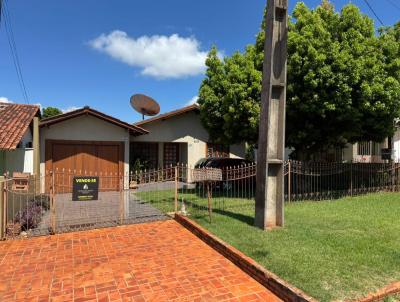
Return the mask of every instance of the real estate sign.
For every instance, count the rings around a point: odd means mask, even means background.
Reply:
[[[80,176],[78,177],[74,177],[73,180],[73,187],[72,200],[75,201],[84,201],[97,200],[98,198],[99,182],[99,178],[98,177],[86,176]]]

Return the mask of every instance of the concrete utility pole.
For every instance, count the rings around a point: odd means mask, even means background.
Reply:
[[[261,100],[261,111],[259,131],[257,162],[257,174],[255,220],[255,225],[260,228],[265,229],[284,225],[284,160],[285,138],[285,121],[286,87],[287,43],[287,36],[288,0],[268,0],[267,6],[266,23],[266,37],[265,41],[262,91]]]

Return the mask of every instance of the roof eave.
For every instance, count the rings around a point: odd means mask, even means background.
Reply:
[[[150,133],[148,131],[138,126],[129,124],[119,120],[100,112],[90,108],[84,106],[84,108],[60,115],[48,118],[41,121],[40,127],[50,126],[57,123],[83,115],[88,114],[86,115],[91,115],[111,123],[118,126],[122,128],[128,129],[133,135],[138,135]]]
[[[197,111],[200,109],[198,105],[197,104],[193,104],[173,111],[162,114],[158,116],[134,123],[133,125],[136,126],[140,126],[148,124],[154,122],[159,121],[163,121],[168,119],[174,117],[193,111]]]

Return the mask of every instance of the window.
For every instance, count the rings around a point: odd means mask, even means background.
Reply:
[[[222,144],[207,143],[207,157],[229,157],[229,146],[226,146]]]
[[[152,169],[157,168],[158,164],[158,143],[148,143],[134,142],[136,143],[131,143],[130,150],[131,153],[130,158],[130,164],[132,168],[134,164],[137,160],[140,160],[141,164],[143,164],[145,169]]]
[[[360,155],[380,155],[381,153],[381,149],[383,145],[383,143],[377,142],[373,142],[369,141],[367,142],[358,142],[357,154]]]

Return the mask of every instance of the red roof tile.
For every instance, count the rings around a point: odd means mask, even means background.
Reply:
[[[33,119],[36,115],[40,114],[40,110],[39,106],[33,105],[18,104],[8,103],[0,103],[0,149],[7,150],[11,150],[15,149],[20,141],[27,130]]]

